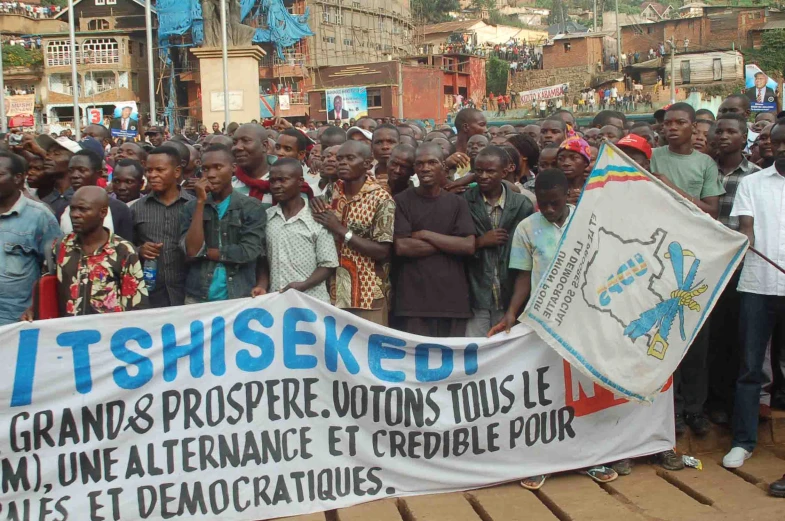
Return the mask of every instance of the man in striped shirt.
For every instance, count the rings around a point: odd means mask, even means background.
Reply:
[[[185,254],[179,247],[181,230],[180,213],[183,206],[195,198],[180,186],[181,176],[180,156],[177,150],[171,147],[161,146],[150,152],[145,167],[148,182],[151,192],[137,201],[132,207],[135,241],[142,261],[157,260],[157,273],[155,283],[155,289],[149,292],[150,307],[165,307],[183,305],[185,296],[185,280],[187,273]]]

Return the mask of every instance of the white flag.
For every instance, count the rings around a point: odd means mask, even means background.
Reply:
[[[573,218],[564,234],[557,254],[549,270],[533,293],[522,319],[571,364],[601,385],[624,397],[640,401],[651,401],[677,367],[747,249],[748,243],[746,236],[728,229],[640,168],[616,146],[605,144],[602,148]]]

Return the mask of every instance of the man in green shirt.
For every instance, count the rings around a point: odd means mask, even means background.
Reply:
[[[667,147],[653,149],[651,161],[651,170],[659,179],[696,205],[696,206],[716,219],[719,214],[719,198],[725,191],[719,177],[717,166],[710,156],[694,150],[692,144],[692,135],[696,124],[694,108],[685,103],[675,103],[666,112],[663,126],[668,143]]]
[[[655,149],[652,153],[651,170],[656,177],[715,219],[719,216],[719,197],[725,193],[715,162],[709,156],[693,150],[692,135],[695,128],[695,110],[687,103],[675,103],[666,112],[662,126],[669,146]],[[691,347],[674,374],[676,434],[685,433],[687,425],[698,437],[709,433],[710,425],[703,412],[708,392],[708,374],[707,361],[709,328],[707,321],[696,337]]]

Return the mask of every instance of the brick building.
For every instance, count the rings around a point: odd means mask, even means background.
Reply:
[[[752,35],[754,31],[763,27],[765,23],[765,8],[743,8],[705,7],[705,16],[684,18],[622,27],[622,52],[639,52],[645,56],[650,48],[657,49],[659,44],[674,38],[677,51],[683,52],[685,40],[688,41],[687,52],[694,50],[703,50],[741,48],[749,48],[753,46]]]
[[[485,94],[485,72],[484,59],[476,56],[460,55],[432,55],[434,56],[411,58],[402,62],[388,61],[355,65],[320,68],[315,77],[314,88],[309,95],[311,120],[326,121],[326,91],[333,88],[352,87],[366,87],[368,103],[368,115],[373,118],[398,117],[398,74],[400,66],[403,83],[403,113],[407,119],[432,119],[439,123],[444,122],[454,102],[454,95],[459,94],[479,102]]]
[[[598,33],[561,34],[554,37],[551,44],[543,46],[543,69],[547,69],[586,66],[587,73],[596,70],[596,63],[603,60],[603,47],[616,40],[609,38],[609,33],[596,32]]]

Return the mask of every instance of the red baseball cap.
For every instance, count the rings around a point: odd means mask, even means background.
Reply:
[[[619,140],[616,144],[617,147],[622,148],[630,148],[641,152],[645,155],[647,159],[651,159],[652,149],[649,143],[644,137],[634,134],[629,134]]]

